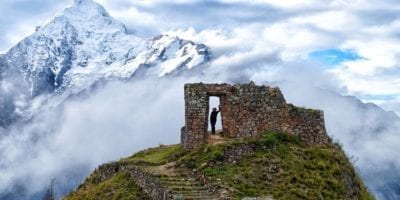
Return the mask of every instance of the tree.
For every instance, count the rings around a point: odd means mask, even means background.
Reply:
[[[42,199],[43,200],[54,200],[56,199],[54,190],[55,178],[53,178],[50,183],[49,187],[45,193]]]

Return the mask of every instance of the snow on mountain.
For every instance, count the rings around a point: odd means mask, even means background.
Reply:
[[[78,93],[94,84],[100,80],[128,79],[135,75],[161,77],[178,73],[202,64],[209,60],[209,52],[207,46],[165,35],[160,35],[148,41],[129,33],[123,24],[113,19],[101,5],[91,0],[75,0],[73,5],[55,16],[48,24],[37,28],[36,32],[23,40],[5,54],[0,56],[0,78],[2,85],[11,84],[13,93],[7,98],[14,101],[17,97],[23,102],[29,101],[40,95],[51,95],[56,94],[66,96],[70,94]],[[7,105],[8,116],[27,109],[32,104],[22,103],[18,105]]]
[[[210,52],[205,45],[166,35],[160,35],[151,39],[138,37],[128,32],[125,26],[112,18],[102,6],[90,0],[75,0],[73,5],[60,13],[45,25],[37,28],[36,32],[23,40],[0,57],[0,139],[5,130],[1,127],[6,127],[22,117],[28,118],[38,112],[44,105],[48,107],[61,103],[72,94],[77,94],[89,88],[101,80],[127,80],[132,78],[149,77],[161,77],[174,75],[192,69],[207,63],[210,58]],[[364,140],[357,140],[363,136],[367,138],[382,138],[397,130],[398,117],[371,104],[366,105],[351,97],[345,98],[340,95],[331,95],[318,91],[317,101],[313,102],[309,107],[319,107],[325,110],[328,129],[345,141],[345,146],[355,145],[354,152],[363,150]],[[381,196],[388,195],[394,196],[385,199],[398,199],[398,173],[393,174],[389,169],[379,179],[383,183],[376,183],[376,173],[370,173],[372,178],[367,177],[377,191],[383,191]],[[285,94],[288,98],[293,93],[293,100],[300,96],[308,96],[295,104],[308,105],[309,96],[303,94],[305,89],[299,89],[296,85],[291,92],[288,88]],[[363,169],[363,172],[374,172],[379,170]],[[339,106],[332,106],[332,102]]]

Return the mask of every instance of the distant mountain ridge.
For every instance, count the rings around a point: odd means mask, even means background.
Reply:
[[[111,17],[102,6],[91,0],[75,0],[73,5],[56,16],[47,24],[37,28],[36,32],[24,39],[4,54],[0,55],[0,138],[8,132],[8,127],[17,122],[27,120],[39,113],[41,108],[59,105],[72,95],[79,94],[83,91],[89,90],[98,83],[115,80],[129,80],[144,77],[164,77],[178,75],[183,72],[192,72],[196,73],[209,63],[212,57],[211,51],[206,45],[166,35],[159,35],[152,38],[142,38],[128,32],[125,26]],[[320,108],[330,108],[332,115],[326,118],[331,129],[342,131],[356,137],[370,133],[369,137],[385,133],[387,129],[398,131],[397,125],[400,121],[398,116],[391,112],[387,112],[374,104],[365,104],[354,97],[344,97],[338,93],[332,94],[324,94],[318,91],[318,101],[312,102],[305,100],[314,105],[318,104]],[[400,195],[400,185],[398,181],[399,174],[390,167],[383,176],[372,174],[365,181],[370,185],[375,184],[372,191],[379,193],[379,197],[383,199],[398,199]],[[292,94],[307,96],[304,92],[296,87]],[[341,104],[335,108],[331,104],[332,99]],[[342,141],[354,144],[349,138],[342,137]],[[358,120],[353,124],[344,123],[350,120]],[[6,171],[14,166],[5,166]],[[354,114],[349,117],[343,113]],[[339,107],[347,112],[338,111]],[[378,177],[381,182],[375,182]],[[302,105],[308,104],[302,101]]]
[[[91,0],[75,0],[72,7],[66,9],[52,19],[48,24],[37,28],[35,33],[24,39],[6,53],[0,56],[0,81],[8,87],[1,92],[8,96],[0,101],[4,105],[5,114],[0,116],[0,126],[5,126],[21,115],[29,115],[30,100],[41,95],[62,94],[66,96],[70,93],[78,93],[100,80],[127,79],[135,75],[161,77],[187,70],[205,63],[210,59],[209,49],[204,45],[165,35],[159,35],[150,40],[138,37],[127,32],[125,25],[113,19],[101,5]],[[5,99],[11,99],[13,103],[17,100],[22,103],[13,105]]]

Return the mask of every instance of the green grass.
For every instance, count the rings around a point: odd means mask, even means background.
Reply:
[[[101,176],[99,171],[95,171],[86,179],[84,183],[79,186],[76,191],[73,192],[64,198],[65,200],[98,199],[119,199],[123,200],[134,199],[148,199],[133,182],[133,180],[126,175],[119,172],[112,177],[99,183],[98,182]],[[148,149],[137,153],[130,157],[122,159],[115,163],[109,163],[102,166],[110,165],[111,166],[115,164],[150,165],[161,165],[177,158],[184,151],[181,145],[161,145],[158,147]]]
[[[146,150],[141,151],[128,158],[124,159],[122,159],[122,161],[130,163],[146,163],[152,165],[159,165],[164,164],[179,157],[184,151],[181,145],[160,145],[159,147],[155,148],[150,148]]]
[[[319,113],[319,110],[312,109],[303,107],[294,106],[293,104],[289,104],[291,110],[294,111],[302,113],[317,114]]]
[[[227,143],[216,145],[204,145],[197,149],[190,151],[186,151],[179,145],[162,145],[139,152],[114,164],[143,165],[141,167],[161,165],[169,162],[176,161],[176,166],[193,169],[204,173],[216,183],[221,183],[230,187],[234,199],[240,199],[244,197],[272,197],[277,200],[282,199],[354,199],[366,200],[374,199],[365,186],[339,145],[333,144],[314,146],[306,145],[296,136],[268,131],[259,138],[239,139],[232,140]],[[98,183],[99,177],[95,172],[74,192],[67,196],[66,200],[85,199],[146,199],[143,194],[125,174],[119,173],[102,182]],[[244,156],[234,164],[228,164],[225,160],[225,151],[243,144],[252,145],[255,149],[253,154]]]
[[[261,138],[248,140],[244,143],[252,144],[256,146],[256,153],[246,156],[238,162],[230,165],[223,162],[223,151],[240,144],[236,142],[217,146],[205,146],[201,149],[185,156],[179,161],[190,168],[195,168],[213,178],[213,180],[219,180],[233,188],[235,198],[262,196],[272,196],[277,199],[373,199],[339,146],[334,145],[314,146],[307,146],[302,143],[299,138],[291,135],[272,132],[268,132]]]
[[[86,182],[86,184],[80,186],[76,191],[71,193],[63,199],[68,200],[83,200],[81,199],[90,200],[108,199],[111,200],[144,200],[148,199],[144,193],[136,186],[132,179],[131,180],[127,174],[120,173],[114,174],[114,176],[107,180],[97,184]]]

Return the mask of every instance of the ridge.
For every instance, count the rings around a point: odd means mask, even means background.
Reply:
[[[233,86],[226,84],[205,84],[201,83],[185,84],[185,125],[181,130],[181,143],[176,145],[162,145],[139,152],[128,158],[124,158],[119,161],[102,165],[92,173],[78,189],[66,196],[64,200],[87,199],[98,199],[105,194],[104,189],[99,186],[105,181],[111,180],[118,173],[128,174],[126,181],[132,181],[138,188],[136,192],[140,192],[149,198],[159,200],[182,199],[269,199],[353,199],[370,200],[374,199],[367,189],[339,144],[334,144],[325,131],[322,111],[307,109],[286,104],[279,88],[272,88],[265,86],[256,86],[251,82],[247,84],[237,84]],[[222,118],[222,130],[209,132],[208,128],[208,95],[223,95],[219,108]],[[281,117],[276,115],[267,121],[259,120],[266,114],[270,115],[274,113],[282,113]],[[96,194],[85,196],[88,190],[94,190]],[[238,113],[235,108],[241,108]]]
[[[141,151],[127,158],[114,162],[101,165],[74,191],[64,197],[65,200],[115,198],[119,191],[125,191],[129,189],[136,188],[134,192],[124,195],[141,194],[129,199],[155,199],[159,200],[180,199],[326,199],[353,199],[370,200],[374,199],[361,180],[339,145],[330,143],[322,145],[306,145],[296,136],[269,131],[257,139],[231,140],[220,144],[208,144],[190,151],[186,150],[180,145],[163,145]],[[103,186],[122,174],[126,174],[125,181],[134,183],[130,188],[109,186]]]
[[[7,126],[20,118],[29,118],[43,106],[32,106],[31,101],[40,95],[46,95],[44,102],[54,101],[51,105],[58,105],[71,96],[90,89],[100,81],[119,80],[125,80],[135,78],[155,77],[156,78],[175,75],[202,65],[208,62],[210,58],[210,52],[205,45],[162,34],[151,39],[142,38],[128,32],[125,25],[111,17],[103,6],[92,0],[75,0],[72,5],[55,16],[49,23],[37,28],[35,32],[21,41],[0,57],[0,81],[9,85],[17,92],[5,98],[10,99],[16,98],[21,99],[26,103],[16,105],[12,102],[6,106],[10,110],[5,112],[4,116],[0,116],[0,126]],[[4,91],[0,88],[0,93],[7,93]]]

